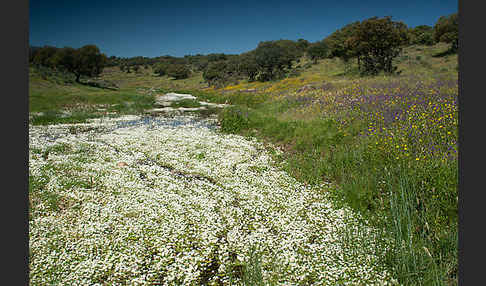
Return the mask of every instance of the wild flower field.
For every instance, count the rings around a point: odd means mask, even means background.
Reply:
[[[29,126],[29,247],[30,285],[264,285],[390,285],[396,282],[384,267],[383,259],[390,241],[384,241],[379,231],[369,226],[365,220],[349,208],[336,206],[329,197],[328,190],[332,187],[325,183],[315,187],[300,183],[283,171],[272,158],[282,152],[277,148],[268,148],[254,139],[220,133],[214,119],[196,119],[190,116],[152,119],[135,116],[126,116],[117,118],[97,118],[85,123]]]
[[[29,128],[30,270],[31,284],[158,285],[369,285],[375,284],[428,285],[457,285],[458,107],[457,55],[438,56],[447,46],[438,44],[432,47],[418,46],[407,47],[396,62],[403,74],[360,78],[353,74],[353,63],[344,64],[337,59],[325,59],[305,70],[298,76],[270,82],[244,82],[223,88],[204,88],[201,75],[178,81],[154,76],[150,70],[137,74],[124,74],[115,69],[103,75],[102,79],[116,82],[120,89],[116,91],[73,85],[52,85],[32,74],[30,112],[47,112],[44,116],[34,117]],[[191,117],[157,119],[135,116],[87,119],[104,115],[96,110],[65,118],[50,113],[52,108],[59,113],[74,103],[111,104],[105,111],[137,115],[153,104],[153,94],[148,91],[190,93],[202,100],[234,105],[219,114],[217,119],[195,120]],[[86,122],[82,124],[47,124]]]
[[[402,283],[409,285],[454,285],[457,278],[457,234],[458,168],[457,164],[458,146],[458,77],[444,75],[420,77],[414,75],[352,79],[342,82],[338,80],[314,80],[305,87],[306,77],[301,77],[302,87],[288,86],[289,82],[297,83],[296,79],[275,82],[273,87],[265,90],[266,102],[253,106],[242,105],[221,115],[222,129],[230,132],[256,136],[273,142],[285,148],[286,168],[291,175],[304,182],[317,183],[326,180],[338,184],[337,196],[347,204],[375,221],[375,225],[380,226],[395,240],[395,248],[388,253],[388,264]],[[239,94],[226,95],[230,102],[233,95],[238,102]]]

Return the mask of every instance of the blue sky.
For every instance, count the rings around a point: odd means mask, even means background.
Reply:
[[[180,57],[186,55],[217,53],[237,54],[254,49],[260,41],[284,39],[296,40],[300,38],[313,42],[323,39],[331,33],[349,23],[366,19],[375,16],[392,16],[392,20],[405,22],[409,27],[424,25],[433,26],[440,16],[456,13],[458,8],[458,1],[420,1],[416,0],[406,1],[363,0],[319,1],[296,0],[292,1],[252,1],[190,1],[186,0],[168,1],[93,1],[89,0],[51,1],[30,0],[29,5],[29,44],[35,46],[49,45],[59,47],[69,46],[75,48],[88,44],[95,44],[108,56],[131,57],[136,56],[155,57],[163,55],[170,55]]]

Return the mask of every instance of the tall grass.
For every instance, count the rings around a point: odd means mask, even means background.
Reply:
[[[242,284],[246,286],[261,286],[265,285],[263,278],[262,267],[262,259],[261,255],[257,250],[256,246],[252,246],[249,253],[249,260],[245,261],[245,265],[243,269],[242,278]]]
[[[333,182],[339,186],[335,198],[359,211],[373,223],[384,230],[393,242],[386,258],[388,266],[403,285],[457,285],[457,81],[437,78],[424,81],[408,77],[400,77],[393,79],[373,79],[346,86],[333,92],[317,92],[294,96],[280,97],[267,96],[264,104],[252,105],[240,104],[219,114],[223,131],[253,136],[276,143],[286,149],[285,168],[295,177],[308,183]]]
[[[458,176],[457,153],[457,55],[437,56],[444,47],[440,44],[431,47],[408,47],[397,61],[398,69],[403,71],[400,76],[389,77],[361,78],[351,75],[354,63],[347,66],[337,59],[326,59],[304,71],[300,76],[269,83],[242,83],[219,90],[201,89],[200,75],[184,81],[176,81],[152,76],[114,73],[106,77],[119,83],[120,91],[103,90],[74,84],[60,88],[35,77],[31,82],[30,111],[42,111],[47,118],[35,117],[39,124],[61,120],[60,110],[77,102],[87,105],[110,104],[112,109],[122,112],[134,112],[150,105],[153,97],[136,94],[135,87],[157,87],[159,93],[168,92],[190,93],[201,100],[234,105],[219,113],[222,131],[256,137],[280,145],[286,152],[278,158],[288,172],[301,181],[316,184],[326,181],[338,185],[333,195],[339,202],[352,207],[385,233],[384,242],[391,241],[385,263],[403,285],[457,285],[457,188]],[[258,254],[255,250],[246,263],[245,285],[262,285]],[[300,92],[300,87],[312,84],[315,88]],[[239,90],[258,88],[257,93],[246,93]]]
[[[403,283],[409,285],[417,284],[424,285],[442,285],[453,282],[455,277],[454,271],[448,263],[458,263],[453,254],[457,250],[457,231],[451,229],[447,236],[442,238],[445,243],[446,249],[436,246],[434,242],[427,238],[427,234],[430,230],[425,218],[425,210],[421,209],[417,210],[418,206],[415,201],[418,195],[411,179],[407,177],[400,177],[398,180],[398,189],[390,190],[390,205],[391,217],[388,228],[393,235],[395,247],[394,252],[390,254],[388,258],[390,264],[394,265],[396,274]],[[416,229],[422,226],[426,227],[420,231],[423,233],[417,233]]]

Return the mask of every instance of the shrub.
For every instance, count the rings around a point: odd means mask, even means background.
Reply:
[[[228,75],[227,77],[226,71],[227,65],[226,61],[220,61],[216,62],[211,62],[204,71],[203,74],[203,79],[211,86],[223,84],[227,79]]]
[[[160,76],[163,76],[167,74],[167,70],[168,66],[166,63],[158,63],[154,68],[154,72]]]
[[[189,69],[186,65],[182,64],[172,64],[168,66],[166,71],[168,76],[172,77],[177,80],[179,79],[183,79],[188,78],[190,74],[190,70]]]

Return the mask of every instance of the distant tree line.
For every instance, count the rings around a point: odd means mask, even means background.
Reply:
[[[355,59],[361,75],[375,75],[381,72],[391,74],[397,71],[392,62],[406,45],[431,45],[441,42],[450,43],[450,52],[457,52],[459,46],[458,39],[458,17],[457,13],[440,17],[434,26],[421,25],[410,29],[402,22],[393,21],[391,17],[374,17],[348,24],[321,40],[312,43],[301,38],[295,41],[285,39],[260,42],[255,49],[238,55],[220,53],[188,55],[181,57],[175,57],[168,55],[153,58],[141,57],[124,58],[113,56],[107,58],[92,44],[76,50],[68,47],[61,49],[53,47],[31,47],[29,56],[32,63],[45,66],[65,69],[75,74],[78,82],[81,75],[91,76],[99,74],[104,66],[117,66],[124,72],[136,72],[142,67],[146,69],[150,66],[155,74],[180,79],[186,78],[195,72],[201,72],[204,80],[211,86],[224,85],[241,80],[256,81],[268,81],[298,74],[301,69],[300,60],[306,58],[315,64],[318,60],[328,58],[339,58],[345,62]]]
[[[450,43],[450,52],[457,52],[458,46],[458,28],[457,13],[451,15],[440,17],[434,27],[423,25],[412,28],[401,22],[393,21],[391,17],[374,17],[361,21],[351,23],[334,32],[322,40],[312,43],[302,39],[295,41],[288,40],[268,41],[260,42],[254,50],[236,56],[228,57],[221,55],[211,61],[203,56],[198,56],[198,62],[202,62],[204,80],[210,85],[222,85],[241,79],[252,81],[269,81],[291,75],[296,71],[292,67],[293,63],[298,63],[301,58],[305,57],[316,63],[319,59],[332,58],[339,58],[346,62],[352,59],[356,59],[360,75],[375,75],[381,72],[391,74],[395,73],[397,68],[393,65],[393,61],[400,53],[405,45],[431,45],[441,42]]]
[[[86,45],[78,49],[75,49],[71,47],[58,48],[50,46],[38,47],[30,47],[29,52],[29,61],[36,66],[41,66],[74,74],[76,82],[80,82],[80,76],[93,77],[100,75],[107,62],[107,58],[105,54],[101,53],[99,49],[96,45]]]
[[[111,67],[118,66],[121,71],[128,73],[134,72],[138,72],[141,68],[146,69],[153,65],[157,63],[159,58],[152,58],[139,56],[130,58],[112,56],[108,58],[107,66]]]
[[[297,41],[286,40],[268,41],[260,42],[254,50],[235,56],[210,61],[203,73],[203,78],[210,85],[223,85],[229,82],[244,79],[251,81],[267,81],[281,78],[293,71],[293,62],[296,62],[305,55],[307,47],[311,44],[302,38]]]

